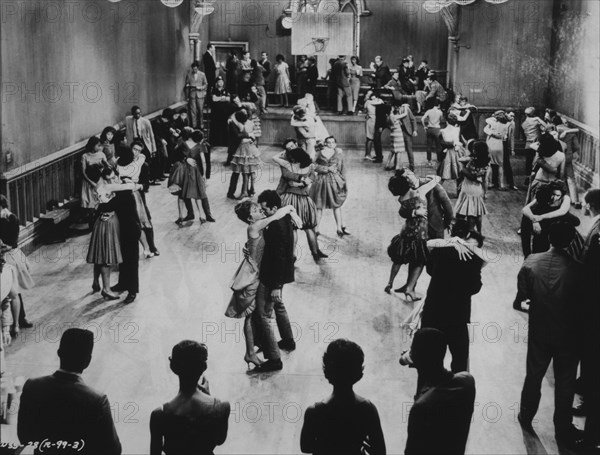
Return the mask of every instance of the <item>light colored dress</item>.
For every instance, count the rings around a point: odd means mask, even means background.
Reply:
[[[248,174],[258,171],[261,165],[260,152],[254,141],[250,137],[254,131],[254,123],[252,120],[248,120],[243,126],[241,133],[245,134],[248,137],[242,139],[232,159],[231,164],[232,172]]]
[[[336,148],[334,154],[329,158],[325,157],[320,150],[315,157],[315,166],[316,180],[312,185],[310,191],[310,196],[318,209],[333,209],[341,207],[344,203],[347,197],[347,189],[343,153],[341,150]],[[328,168],[334,166],[337,168],[334,172],[329,172]]]
[[[256,280],[251,284],[242,290],[238,291],[234,291],[227,308],[224,315],[231,318],[243,318],[252,313],[255,308],[255,300],[256,294],[259,284],[258,274],[256,274]],[[263,255],[265,242],[261,231],[258,238],[249,238],[245,246],[249,253],[248,259],[257,272],[259,270]]]
[[[82,179],[81,200],[81,208],[96,209],[99,203],[97,199],[95,189],[86,179]],[[97,152],[95,153],[87,153],[83,154],[82,158],[86,172],[93,167],[99,167],[101,171],[103,166],[103,162],[106,161],[106,156],[101,152]]]
[[[276,76],[274,88],[274,94],[286,94],[292,92],[290,79],[289,76],[289,66],[284,62],[276,63],[273,70]]]
[[[400,114],[390,113],[389,118],[391,129],[391,136],[392,140],[393,150],[395,154],[406,153],[405,143],[404,139],[404,135],[402,129],[402,122],[400,118]]]
[[[316,111],[316,107],[313,101],[309,101],[304,98],[298,101],[298,105],[299,105],[305,108],[308,117],[315,119],[315,138],[317,142],[324,142],[330,135],[324,124],[319,116]]]
[[[467,217],[479,217],[488,213],[483,198],[483,180],[485,179],[488,169],[488,165],[483,168],[474,167],[471,160],[464,166],[466,172],[462,172],[465,177],[462,183],[460,192],[455,207],[455,214]]]
[[[486,142],[488,146],[491,162],[492,165],[503,166],[504,152],[504,146],[503,141],[505,137],[507,137],[509,125],[508,123],[504,124],[492,117],[486,120],[488,127],[486,131],[487,136]],[[489,135],[489,133],[500,136],[500,138],[496,138]]]
[[[461,146],[455,148],[454,143],[460,139],[460,127],[449,125],[440,131],[440,142],[444,148],[442,152],[444,156],[440,162],[437,171],[437,175],[440,176],[443,180],[456,179],[459,177],[460,171],[460,165],[459,160],[464,154],[464,148]]]

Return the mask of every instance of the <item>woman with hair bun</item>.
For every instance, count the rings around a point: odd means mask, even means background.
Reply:
[[[356,455],[367,453],[374,455],[386,454],[386,449],[384,437],[377,408],[372,402],[354,393],[353,386],[363,377],[364,363],[364,353],[359,345],[346,339],[336,339],[329,344],[323,356],[323,370],[325,377],[333,387],[333,393],[326,399],[306,408],[300,439],[301,452],[315,454],[334,453]]]
[[[458,199],[455,206],[456,219],[465,219],[475,226],[478,232],[482,233],[482,216],[488,213],[484,201],[486,197],[487,187],[487,177],[490,161],[488,147],[486,143],[482,141],[471,141],[468,146],[471,156],[459,159],[462,168],[460,173],[464,178],[461,184]]]
[[[228,430],[228,420],[230,413],[230,404],[210,396],[208,382],[203,375],[207,368],[207,360],[208,354],[206,345],[190,340],[184,340],[175,345],[169,358],[171,372],[179,377],[179,390],[177,395],[171,400],[153,411],[150,418],[150,428],[151,436],[150,455],[170,455],[187,453],[206,454],[213,454],[215,447],[224,443],[226,439]]]

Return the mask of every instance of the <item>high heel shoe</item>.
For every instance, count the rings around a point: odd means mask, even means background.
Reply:
[[[343,230],[337,230],[337,235],[339,238],[343,238],[344,237],[344,233]]]
[[[95,293],[100,291],[101,289],[100,285],[94,283],[92,286],[92,293]]]
[[[144,256],[146,259],[154,257],[154,253],[148,250],[144,250]]]
[[[329,256],[321,251],[319,248],[316,253],[319,258],[328,258]]]
[[[407,292],[405,292],[404,295],[406,301],[409,302],[413,303],[421,300],[421,298],[417,296]]]
[[[104,299],[107,300],[116,300],[120,298],[119,296],[110,294],[103,290],[102,290],[101,294]]]
[[[263,363],[258,357],[251,357],[247,354],[244,355],[244,360],[247,364],[248,365],[248,369],[250,369],[250,364],[256,365],[254,366],[257,367]]]
[[[180,225],[183,223],[183,219],[182,218],[178,218],[175,222],[175,224]]]
[[[346,227],[342,227],[342,231],[344,235],[348,236],[352,235],[348,232],[347,233]]]
[[[389,294],[391,294],[391,290],[392,286],[389,284],[385,287],[384,291]]]
[[[19,327],[16,325],[18,324],[13,324],[10,329],[10,334],[13,339],[17,338],[20,332]]]
[[[201,224],[204,224],[206,221],[207,220],[201,217],[199,217],[199,220]]]
[[[396,293],[405,293],[407,287],[406,283],[405,285],[400,288],[399,288],[393,291]]]

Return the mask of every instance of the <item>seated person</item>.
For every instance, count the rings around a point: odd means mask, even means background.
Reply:
[[[338,339],[329,344],[323,358],[323,369],[325,376],[333,386],[333,392],[330,397],[307,408],[301,433],[300,445],[302,453],[359,455],[366,452],[372,455],[387,453],[377,408],[368,400],[355,394],[352,386],[363,377],[364,354],[361,348],[355,343],[345,339]]]
[[[207,368],[207,347],[203,344],[185,339],[173,347],[170,359],[170,368],[179,378],[179,391],[175,398],[152,412],[150,420],[151,444],[150,455],[191,453],[206,454],[212,454],[215,447],[224,443],[227,435],[230,406],[228,402],[222,402],[210,396],[206,379],[200,386],[198,382]]]
[[[31,443],[36,446],[43,441],[71,441],[73,446],[59,450],[61,454],[121,454],[121,445],[114,426],[110,405],[106,395],[96,391],[85,384],[81,375],[91,362],[94,339],[94,335],[91,331],[77,328],[70,328],[65,331],[61,337],[58,353],[61,368],[52,375],[27,380],[24,385],[19,406],[17,432],[21,444],[27,445]],[[35,453],[43,453],[44,449],[36,448]],[[79,447],[80,441],[84,441],[83,447]]]

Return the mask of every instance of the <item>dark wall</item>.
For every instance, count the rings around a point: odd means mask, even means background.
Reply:
[[[361,18],[361,51],[359,56],[364,67],[378,55],[382,55],[385,61],[392,67],[398,66],[400,57],[412,54],[416,60],[427,58],[433,68],[445,70],[446,66],[447,40],[446,28],[440,16],[427,14],[422,7],[423,0],[411,1],[369,0],[366,4],[373,15]],[[210,39],[218,41],[248,41],[252,55],[256,56],[263,50],[268,52],[272,61],[277,53],[285,55],[288,62],[293,61],[291,53],[291,38],[277,33],[277,22],[283,11],[290,4],[290,0],[261,0],[250,2],[241,2],[237,0],[221,0],[215,4],[215,12],[209,16]]]
[[[438,70],[446,70],[448,33],[440,14],[429,14],[422,7],[423,0],[413,1],[368,0],[367,5],[373,16],[361,18],[361,60],[367,64],[372,61],[376,55],[381,55],[386,62],[392,67],[398,67],[402,57],[413,54],[417,66],[422,59],[428,60],[431,68]]]
[[[554,34],[555,57],[549,85],[549,90],[551,105],[557,110],[565,114],[597,129],[600,121],[599,115],[598,100],[600,95],[599,86],[600,82],[599,51],[600,35],[599,31],[600,11],[600,3],[596,0],[565,0],[556,2],[556,18]]]
[[[139,104],[145,113],[182,100],[183,70],[191,60],[188,37],[189,9],[186,3],[177,8],[168,8],[158,1],[134,0],[112,3],[105,0],[78,2],[36,2],[22,1],[2,2],[1,44],[2,108],[2,154],[10,150],[13,160],[8,169],[37,160],[99,132],[106,126],[121,121],[132,105]]]
[[[468,6],[459,7],[459,19],[460,45],[470,45],[471,49],[461,48],[458,57],[458,65],[455,88],[469,98],[474,104],[482,106],[499,106],[522,107],[530,105],[543,105],[548,85],[551,61],[551,35],[553,0],[533,0],[521,1],[513,0],[503,4],[496,5],[481,1]]]

